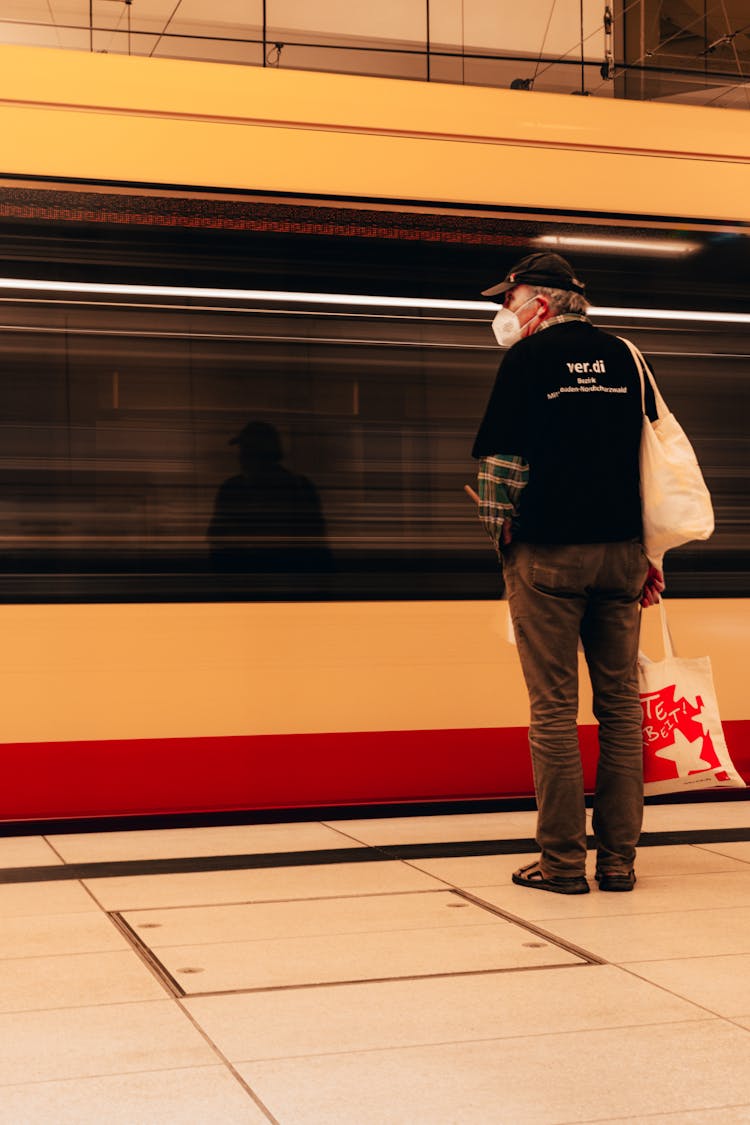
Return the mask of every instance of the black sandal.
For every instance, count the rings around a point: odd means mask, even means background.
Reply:
[[[519,885],[562,894],[582,894],[589,893],[590,889],[585,876],[564,877],[560,876],[544,876],[538,860],[532,863],[521,868],[512,875],[512,882]]]
[[[634,870],[627,872],[615,872],[597,871],[595,877],[599,885],[599,889],[603,891],[618,892],[628,892],[633,890],[636,882],[636,876]]]

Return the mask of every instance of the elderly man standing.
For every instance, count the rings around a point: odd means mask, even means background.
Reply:
[[[587,317],[584,287],[564,257],[540,252],[520,261],[501,283],[485,291],[485,295],[505,294],[492,328],[500,345],[508,347],[474,445],[473,456],[479,459],[479,514],[498,548],[520,660],[530,700],[530,745],[538,812],[539,860],[512,875],[518,885],[566,894],[587,893],[585,800],[577,729],[579,637],[592,681],[600,749],[593,812],[597,852],[596,875],[601,891],[631,891],[635,883],[635,847],[641,830],[643,806],[641,713],[636,675],[641,606],[657,603],[664,579],[643,553],[638,458],[642,421],[640,379],[625,342],[595,327]],[[650,418],[656,417],[651,387],[645,400]]]

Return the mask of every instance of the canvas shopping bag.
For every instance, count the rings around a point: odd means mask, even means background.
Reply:
[[[629,340],[620,337],[630,350],[640,376],[643,417],[640,451],[640,472],[644,549],[650,561],[661,569],[664,552],[692,540],[706,540],[714,531],[714,519],[711,499],[691,444],[674,416],[670,413],[640,352]],[[658,418],[652,423],[645,411],[645,378],[650,381],[654,392]]]
[[[660,608],[665,657],[662,661],[652,662],[641,652],[638,660],[643,732],[644,774],[644,793],[650,795],[711,789],[745,787],[745,783],[733,765],[726,745],[718,710],[709,657],[688,659],[676,657],[662,599]]]

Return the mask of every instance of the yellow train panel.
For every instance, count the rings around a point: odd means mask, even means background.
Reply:
[[[3,742],[29,742],[401,730],[427,730],[527,726],[528,708],[516,651],[506,640],[507,607],[500,602],[460,602],[4,606],[2,613],[4,643],[0,660],[3,694]],[[688,656],[711,655],[724,720],[748,719],[745,665],[749,605],[743,600],[676,600],[668,604],[677,653]],[[658,614],[650,610],[644,618],[643,648],[654,659],[661,655]],[[593,723],[583,661],[580,722]]]
[[[0,125],[4,139],[3,171],[7,173],[243,189],[629,213],[750,221],[750,140],[743,112],[436,84],[201,63],[150,60],[28,48],[0,47]]]

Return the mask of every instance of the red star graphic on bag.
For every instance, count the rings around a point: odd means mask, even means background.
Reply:
[[[644,765],[644,782],[653,782],[669,780],[719,768],[721,764],[714,749],[709,730],[703,725],[702,700],[698,695],[693,705],[684,696],[675,700],[676,685],[672,684],[654,693],[642,693],[640,697],[643,715]]]

